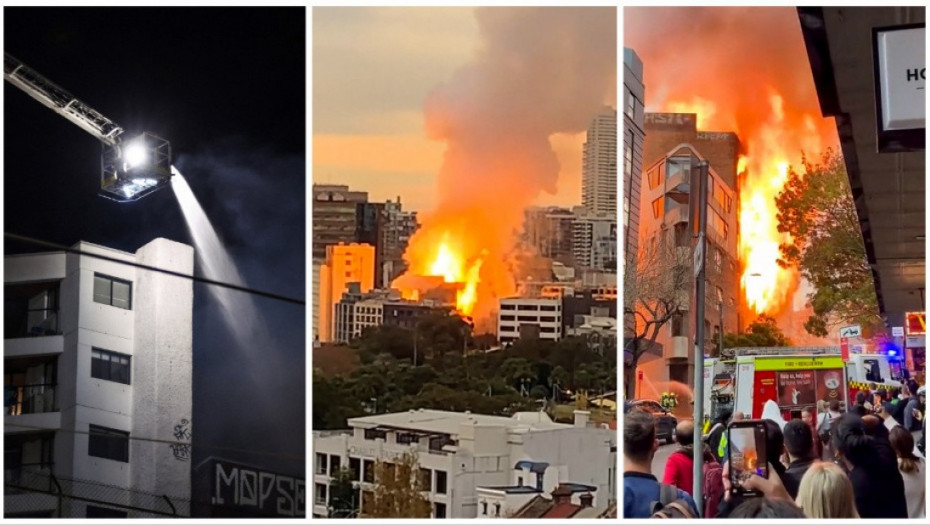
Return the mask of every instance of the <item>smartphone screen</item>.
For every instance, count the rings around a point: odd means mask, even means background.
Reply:
[[[745,420],[731,423],[728,429],[729,474],[732,494],[757,495],[754,491],[746,489],[743,484],[753,474],[763,477],[768,478],[766,442],[767,435],[766,426],[762,420]]]

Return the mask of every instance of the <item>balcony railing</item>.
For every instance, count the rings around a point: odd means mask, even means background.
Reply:
[[[28,463],[13,467],[5,467],[4,471],[5,477],[4,495],[10,495],[28,493],[33,493],[37,491],[46,492],[52,492],[54,487],[52,479],[53,464],[49,463]]]
[[[61,334],[59,326],[57,309],[43,309],[39,310],[31,310],[21,315],[17,316],[13,314],[7,319],[6,330],[4,337],[7,339],[29,337],[36,337]]]
[[[5,415],[10,416],[52,412],[57,411],[55,391],[56,384],[30,384],[18,386],[5,386]]]

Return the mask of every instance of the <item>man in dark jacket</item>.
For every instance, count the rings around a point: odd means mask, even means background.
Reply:
[[[832,433],[833,445],[847,469],[849,478],[853,486],[858,513],[863,518],[908,518],[903,479],[898,469],[896,454],[890,444],[888,429],[877,416],[871,415],[861,418],[853,414],[847,414],[839,418]]]
[[[866,401],[867,403],[868,395],[863,391],[859,391],[856,395],[855,404],[849,408],[849,412],[858,415],[860,418],[863,417],[869,413],[865,406]]]
[[[816,461],[813,452],[813,437],[810,427],[802,421],[792,420],[786,424],[783,430],[785,447],[790,462],[782,479],[785,487],[792,499],[796,498],[801,480],[808,469]]]

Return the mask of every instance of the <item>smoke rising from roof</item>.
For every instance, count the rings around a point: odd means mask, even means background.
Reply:
[[[428,95],[424,109],[426,131],[431,138],[445,142],[446,148],[438,179],[438,205],[436,211],[420,215],[424,225],[412,239],[406,255],[412,273],[426,274],[440,240],[446,232],[455,251],[467,260],[478,258],[486,251],[478,296],[479,308],[495,295],[514,293],[513,277],[505,262],[515,245],[515,233],[522,229],[523,212],[542,192],[555,193],[560,167],[549,138],[556,133],[582,133],[602,106],[615,103],[616,79],[616,8],[490,7],[475,10],[482,42],[473,60]]]

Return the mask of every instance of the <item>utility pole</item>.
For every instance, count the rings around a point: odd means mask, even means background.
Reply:
[[[695,303],[694,372],[694,442],[693,483],[695,502],[703,502],[703,443],[704,355],[704,324],[706,296],[706,273],[705,264],[706,258],[705,247],[706,243],[708,162],[701,160],[695,173],[692,174],[690,189],[690,201],[692,205],[691,220],[697,219],[696,245],[694,249]]]
[[[722,360],[723,355],[724,345],[724,325],[723,306],[723,302],[722,298],[718,302],[719,316],[720,323],[719,328],[719,356]]]

